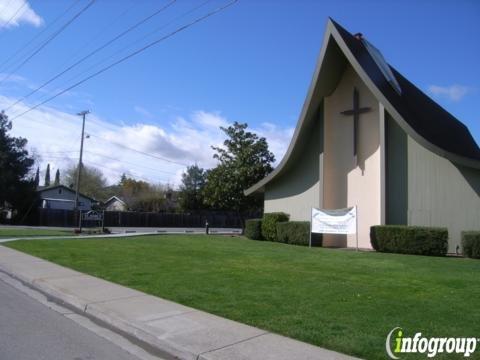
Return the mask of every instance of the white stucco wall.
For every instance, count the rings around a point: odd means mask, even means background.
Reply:
[[[311,207],[320,207],[320,188],[319,181],[321,157],[322,141],[321,137],[322,119],[318,118],[311,130],[310,138],[303,146],[302,154],[290,169],[277,179],[266,185],[265,193],[264,212],[285,212],[289,214],[291,220],[302,221],[310,221]]]
[[[381,223],[381,169],[380,146],[380,122],[378,102],[351,67],[348,67],[336,89],[330,96],[325,98],[325,112],[324,199],[323,207],[329,209],[341,208],[354,206],[358,207],[358,234],[359,248],[371,248],[370,239],[370,227]],[[360,107],[370,107],[371,111],[360,115],[358,127],[358,160],[356,165],[353,154],[353,116],[346,116],[340,113],[353,108],[353,90],[355,86],[359,91]],[[341,246],[356,247],[356,235],[324,235],[324,246]]]

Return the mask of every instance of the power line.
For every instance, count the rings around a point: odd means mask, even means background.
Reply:
[[[165,171],[149,167],[136,163],[123,160],[89,150],[84,150],[84,152],[93,155],[108,159],[118,163],[134,166],[148,170],[153,171],[164,174],[171,175],[176,175],[176,173],[172,172]],[[79,153],[78,149],[77,151],[59,151],[55,152],[55,151],[51,152],[47,151],[45,152],[41,152],[40,156],[46,155],[46,158],[57,159],[76,159],[76,157],[68,156],[61,156],[61,154]],[[47,155],[52,154],[54,155]]]
[[[93,134],[89,134],[90,137],[94,137],[104,141],[106,141],[112,144],[117,146],[137,153],[146,156],[171,163],[185,167],[189,165],[182,163],[170,160],[166,158],[141,151],[113,141]],[[47,152],[41,152],[44,153],[63,153],[80,152],[77,150],[75,151],[69,151]],[[45,126],[49,127],[53,129],[59,129],[55,126],[47,123],[42,123],[43,126]],[[25,118],[24,120],[33,121],[33,120],[29,118]],[[101,155],[97,153],[97,155]]]
[[[8,8],[8,7],[12,1],[13,0],[8,0],[6,4],[4,6],[0,11],[0,13],[1,13]]]
[[[0,64],[0,68],[1,68],[6,64],[7,64],[39,37],[44,33],[73,8],[80,0],[74,0],[71,5],[50,23],[41,31],[38,33],[33,37],[25,44],[19,48],[8,58]]]
[[[92,43],[102,38],[107,34],[107,30],[115,23],[126,14],[130,12],[133,8],[139,5],[133,2],[125,9],[121,13],[116,15],[111,21],[106,24],[92,36],[81,45],[74,51],[74,54],[63,61],[60,66],[62,67],[66,65],[69,61],[75,59],[78,55],[82,53],[82,51]]]
[[[149,153],[136,149],[127,146],[123,144],[94,134],[88,133],[89,136],[92,137],[105,141],[111,144],[142,155],[150,157],[155,159],[160,160],[184,167],[190,166],[187,164],[171,160],[161,156]],[[52,125],[48,124],[43,124],[50,127],[54,129],[56,129],[56,127]],[[103,156],[103,155],[96,153],[96,155]],[[79,152],[78,150],[76,151],[70,151],[73,152]],[[87,152],[92,152],[90,151],[84,150]],[[176,174],[170,173],[174,176]],[[59,151],[60,154],[63,151]],[[99,125],[97,124],[97,126],[101,126]],[[65,151],[65,153],[67,152],[69,151]]]
[[[83,160],[82,162],[83,164],[92,165],[96,167],[98,167],[107,172],[110,172],[115,173],[121,175],[125,174],[125,173],[129,175],[145,181],[150,182],[151,180],[137,174],[133,174],[129,171],[125,171],[108,168],[105,168],[105,164],[101,164],[87,160]],[[77,160],[77,158],[71,157],[65,157],[45,156],[47,157],[43,157],[43,159],[54,160],[66,160],[64,159],[73,160]],[[157,180],[160,180],[164,182],[168,182],[170,180],[162,178],[157,178]]]
[[[80,151],[76,150],[71,150],[73,151],[43,151],[40,153],[45,154],[60,154],[73,153],[77,153]]]
[[[24,1],[24,2],[14,13],[9,19],[5,25],[4,26],[6,29],[10,23],[17,15],[27,4],[27,1]]]
[[[126,161],[124,160],[120,160],[116,158],[105,155],[95,152],[93,152],[89,150],[85,150],[85,152],[95,155],[121,163],[145,168],[145,169],[153,171],[157,171],[161,173],[172,175],[176,175],[176,173],[170,172],[165,171],[152,168],[144,166],[145,165],[138,164],[131,162]]]
[[[87,73],[91,70],[96,68],[100,65],[113,58],[117,55],[125,52],[126,51],[139,44],[139,42],[144,40],[150,37],[159,31],[165,28],[169,25],[182,18],[196,11],[200,8],[204,6],[214,0],[206,0],[199,5],[187,11],[176,17],[172,20],[161,26],[156,28],[152,31],[145,35],[138,38],[134,41],[130,43],[126,46],[103,58],[102,60],[98,61],[84,70],[73,76],[64,81],[60,87],[67,86],[70,82],[75,80],[79,78],[83,75]]]
[[[123,144],[107,139],[101,137],[96,135],[90,134],[90,136],[92,136],[102,140],[107,141],[112,144],[116,146],[124,148],[131,151],[139,153],[143,155],[147,156],[164,161],[175,164],[183,166],[188,166],[187,164],[174,161],[157,155],[155,155],[148,153],[132,148],[129,147]]]
[[[8,74],[0,81],[0,85],[1,84],[8,79],[28,62],[32,58],[38,53],[61,33],[73,22],[89,8],[94,4],[96,0],[91,0],[87,5],[78,12],[58,30],[51,36],[42,44],[29,56],[24,60],[12,71]]]
[[[135,29],[146,22],[162,12],[168,8],[176,2],[176,0],[171,0],[171,1],[150,15],[120,33],[116,36],[77,61],[62,71],[58,74],[48,80],[38,87],[34,89],[29,93],[23,97],[19,99],[14,103],[8,107],[5,111],[9,110],[13,106],[24,100],[37,92],[58,78],[78,65],[105,48]]]
[[[166,35],[152,42],[120,59],[85,78],[76,83],[41,102],[31,107],[22,113],[13,117],[12,121],[23,115],[54,99],[72,89],[99,75],[113,67],[120,64],[129,59],[167,39],[210,17],[218,13],[231,6],[239,0],[234,0],[222,6],[178,28]]]
[[[130,176],[132,176],[144,181],[149,182],[153,181],[150,179],[145,178],[145,177],[129,173],[127,174]],[[106,169],[105,168],[104,164],[99,164],[94,162],[88,161],[85,163],[99,167],[102,169]],[[126,174],[125,173],[125,172],[113,169],[108,169],[106,170],[120,175]],[[162,181],[159,181],[160,183],[163,181],[168,183],[168,180],[163,179],[159,179]]]

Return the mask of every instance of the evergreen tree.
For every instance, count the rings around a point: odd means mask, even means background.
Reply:
[[[45,186],[47,187],[50,186],[50,164],[48,164],[47,167],[45,176],[44,185]]]
[[[36,188],[38,188],[40,180],[39,177],[40,176],[39,171],[39,167],[37,167],[36,174],[34,180],[35,189]]]
[[[35,195],[35,188],[34,179],[30,176],[30,171],[34,163],[34,159],[30,157],[26,149],[27,139],[8,136],[12,126],[6,114],[2,111],[0,114],[0,208],[8,204],[20,213],[27,210],[31,205]]]
[[[182,210],[199,210],[205,207],[203,199],[203,190],[205,185],[206,179],[206,173],[203,168],[199,168],[195,163],[195,165],[187,167],[187,171],[182,174],[182,183],[180,186],[180,191],[179,196],[180,206]]]
[[[60,185],[60,171],[58,168],[56,171],[54,183],[55,186]]]
[[[262,179],[273,170],[274,155],[269,151],[266,139],[246,130],[249,125],[236,122],[227,128],[221,127],[222,131],[228,136],[221,147],[212,147],[216,152],[213,157],[219,162],[216,168],[207,171],[207,180],[204,191],[205,203],[216,209],[232,210],[242,213],[246,211],[255,211],[262,207],[262,197],[257,195],[245,196],[243,191]]]

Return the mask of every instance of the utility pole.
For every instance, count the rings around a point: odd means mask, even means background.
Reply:
[[[90,113],[90,111],[86,110],[76,114],[83,117],[82,128],[81,140],[79,162],[77,172],[76,190],[75,199],[75,204],[74,210],[78,211],[78,204],[79,192],[81,177],[81,172],[83,164],[82,165],[83,149],[84,137],[85,123],[86,115]]]

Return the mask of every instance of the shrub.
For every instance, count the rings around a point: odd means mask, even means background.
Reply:
[[[262,219],[250,219],[245,221],[245,236],[250,239],[255,240],[262,240],[261,229],[262,223]]]
[[[275,213],[265,213],[263,217],[261,228],[262,237],[266,240],[271,241],[277,241],[276,236],[276,224],[280,222],[284,222],[289,220],[289,215],[282,212],[277,212]]]
[[[306,221],[293,221],[289,222],[283,222],[277,223],[277,241],[280,242],[291,244],[308,246],[310,239],[310,222]],[[321,245],[321,234],[312,234],[312,246],[315,245],[316,246]]]
[[[448,250],[448,230],[444,228],[425,227],[396,225],[383,225],[381,226],[372,226],[370,232],[370,236],[372,247],[379,252],[385,252],[409,254],[439,256],[445,256]]]
[[[467,257],[480,259],[480,231],[466,231],[462,233],[462,239],[463,255]]]

